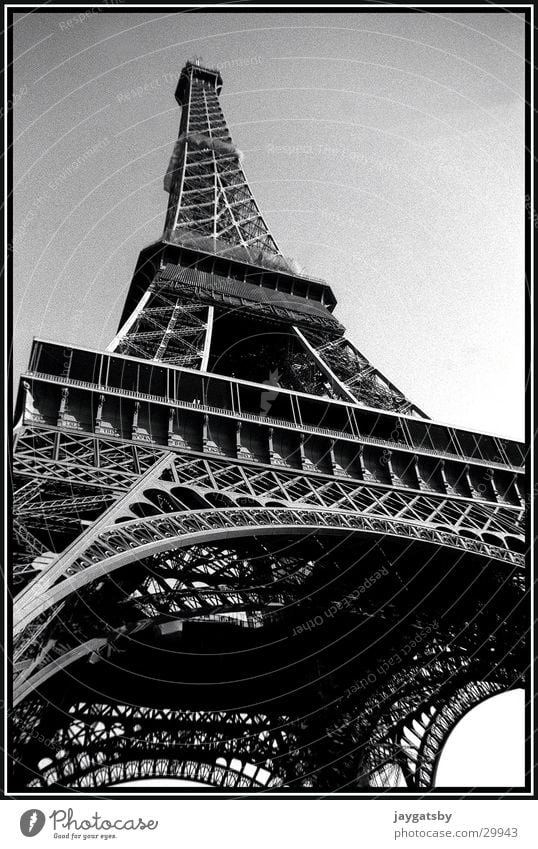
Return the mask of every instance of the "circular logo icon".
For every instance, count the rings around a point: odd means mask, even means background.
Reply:
[[[23,835],[27,837],[32,837],[37,835],[43,828],[46,820],[45,815],[41,810],[35,809],[30,809],[23,813],[20,819],[20,829]]]

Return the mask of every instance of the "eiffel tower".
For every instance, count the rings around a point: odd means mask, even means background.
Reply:
[[[11,715],[11,791],[82,792],[142,779],[178,779],[233,792],[387,792],[396,787],[418,792],[434,787],[439,759],[448,735],[467,710],[495,694],[524,686],[530,651],[525,637],[530,619],[524,580],[524,448],[518,443],[433,422],[345,337],[331,287],[282,255],[253,197],[219,103],[221,74],[195,60],[184,65],[176,91],[182,121],[164,182],[169,199],[163,237],[140,253],[115,338],[105,351],[36,338],[17,398],[13,475],[14,688]]]

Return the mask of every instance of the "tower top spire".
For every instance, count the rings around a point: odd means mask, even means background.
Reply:
[[[218,68],[214,68],[206,67],[201,57],[197,56],[187,61],[181,72],[175,94],[175,98],[180,106],[184,105],[188,102],[189,90],[194,80],[199,80],[210,88],[215,90],[216,94],[220,94],[223,82],[222,77]]]
[[[182,110],[178,136],[163,184],[169,195],[169,199],[164,235],[165,241],[190,246],[214,254],[235,253],[237,259],[245,259],[250,262],[291,270],[289,262],[283,257],[255,201],[242,167],[242,153],[233,142],[219,102],[222,80],[219,69],[203,66],[200,56],[187,61],[182,71],[175,94],[176,99]]]

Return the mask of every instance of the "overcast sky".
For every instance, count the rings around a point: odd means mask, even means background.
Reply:
[[[329,280],[339,300],[337,311],[357,346],[429,415],[443,421],[519,438],[523,436],[523,151],[523,22],[513,14],[255,14],[136,14],[93,12],[82,19],[69,13],[20,15],[15,25],[15,338],[15,375],[25,367],[32,335],[103,348],[113,337],[139,249],[161,234],[167,197],[161,185],[176,134],[180,112],[174,100],[175,79],[186,59],[198,54],[208,65],[223,65],[222,104],[236,144],[245,152],[244,166],[257,199],[283,253],[294,257],[308,270]]]
[[[221,102],[235,142],[244,152],[244,167],[257,200],[283,253],[330,283],[339,301],[336,312],[356,345],[421,408],[438,420],[520,439],[523,435],[524,349],[523,345],[524,109],[523,21],[513,14],[401,14],[372,12],[349,14],[131,14],[94,11],[81,18],[71,13],[19,15],[15,25],[15,191],[14,200],[15,292],[15,377],[26,367],[32,335],[103,349],[114,335],[139,250],[162,234],[167,197],[161,185],[181,117],[173,96],[177,76],[186,60],[199,55],[207,65],[221,65],[224,82]],[[518,783],[522,773],[522,693],[490,701],[464,719],[449,743],[439,776],[442,783]]]

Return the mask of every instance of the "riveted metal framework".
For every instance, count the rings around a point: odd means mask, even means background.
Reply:
[[[233,143],[217,96],[223,83],[218,73],[189,62],[183,70],[176,93],[176,99],[183,108],[179,135],[165,180],[165,187],[170,193],[165,233],[171,237],[219,240],[233,247],[240,246],[278,255],[279,250],[257,206],[241,166],[241,153]]]
[[[175,96],[182,108],[179,136],[165,179],[169,202],[163,239],[141,252],[116,335],[105,352],[37,339],[19,389],[15,430],[12,575],[15,592],[14,705],[12,716],[13,789],[89,789],[147,777],[181,778],[232,790],[359,791],[390,787],[431,788],[446,737],[465,712],[492,695],[525,684],[528,613],[524,566],[525,535],[524,449],[520,444],[432,422],[360,353],[332,313],[336,302],[330,287],[282,256],[255,202],[219,106],[220,74],[193,61],[184,67]]]

